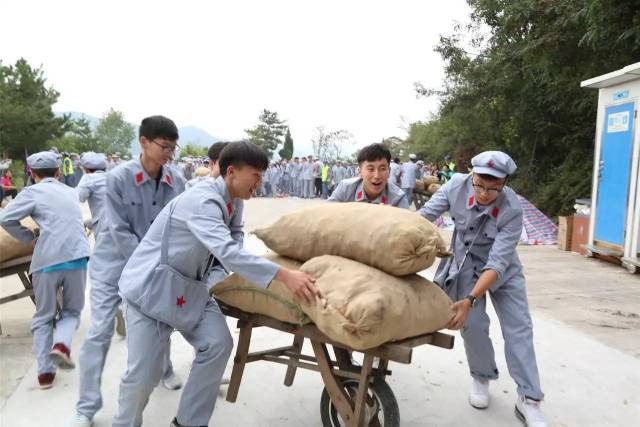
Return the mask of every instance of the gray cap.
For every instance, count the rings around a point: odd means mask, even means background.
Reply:
[[[35,170],[40,169],[52,169],[60,167],[59,157],[56,153],[49,151],[43,151],[31,155],[27,158],[27,162],[28,166]]]
[[[517,170],[517,166],[513,159],[510,156],[503,152],[497,151],[485,151],[475,156],[471,161],[474,173],[485,174],[501,178],[511,175]]]
[[[99,153],[91,152],[87,152],[82,155],[81,160],[81,165],[85,168],[94,170],[101,169],[106,169],[106,159],[104,155]]]

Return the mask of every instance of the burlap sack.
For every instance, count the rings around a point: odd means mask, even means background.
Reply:
[[[33,252],[33,247],[24,245],[19,241],[13,238],[4,228],[0,227],[0,263],[32,254]],[[22,220],[21,224],[33,231],[38,228],[37,224],[29,217]]]
[[[430,267],[434,262],[437,255],[448,255],[445,243],[435,226],[415,212],[394,207],[355,202],[353,203],[328,203],[288,214],[281,217],[272,226],[253,231],[269,248],[281,255],[304,261],[323,255],[336,255],[355,260],[398,276],[415,273]]]
[[[414,191],[423,192],[425,189],[425,185],[423,181],[421,180],[416,180],[415,185]]]
[[[434,184],[439,184],[440,181],[439,180],[437,176],[425,176],[427,177],[423,177],[422,181],[424,184],[426,189],[429,185]]]
[[[294,300],[293,293],[281,282],[274,280],[267,289],[259,288],[239,275],[234,273],[221,282],[214,286],[211,293],[218,299],[229,305],[250,313],[263,314],[285,322],[301,325],[311,322],[310,320]],[[273,254],[268,254],[266,258],[286,268],[297,269],[301,266],[300,262]]]
[[[401,278],[389,275],[379,270],[352,260],[334,256],[321,256],[307,261],[300,269],[315,277],[317,286],[323,296],[318,304],[301,306],[321,331],[330,338],[358,350],[368,349],[385,343],[439,330],[445,327],[452,318],[451,300],[438,286],[418,275],[409,275]]]
[[[432,184],[428,186],[428,192],[433,195],[434,194],[441,188],[441,185],[439,184]]]

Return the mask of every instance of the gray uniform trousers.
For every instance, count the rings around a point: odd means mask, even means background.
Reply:
[[[189,376],[183,391],[177,413],[177,419],[180,424],[188,426],[201,426],[208,425],[213,412],[222,377],[233,347],[233,340],[227,326],[225,318],[214,300],[209,300],[205,308],[204,316],[193,330],[188,332],[179,331],[193,347],[196,353]],[[125,301],[124,306],[125,316],[128,333],[128,369],[123,375],[119,391],[118,410],[113,422],[113,427],[137,427],[143,424],[142,414],[151,393],[162,375],[162,355],[168,345],[172,327],[145,315],[132,305]]]
[[[304,179],[302,184],[303,186],[303,192],[302,197],[305,198],[312,198],[314,195],[314,180],[313,178],[311,179]]]
[[[402,189],[405,193],[406,194],[409,205],[410,206],[413,202],[413,196],[414,188],[402,188]]]
[[[36,302],[36,311],[32,319],[31,328],[33,336],[33,350],[36,355],[38,374],[56,372],[56,366],[49,355],[53,344],[62,343],[69,349],[71,348],[72,337],[79,324],[81,312],[84,306],[85,295],[86,269],[76,269],[72,270],[61,270],[49,272],[33,272],[33,285]],[[53,328],[57,310],[57,291],[61,286],[63,299],[62,308],[59,319],[55,322],[55,332]]]
[[[92,279],[91,296],[91,324],[79,356],[80,368],[80,390],[79,397],[76,407],[77,412],[91,419],[102,408],[103,404],[100,387],[102,373],[115,328],[115,319],[116,313],[121,304],[121,298],[118,292],[118,286]],[[166,351],[162,354],[164,363],[164,374],[167,375],[173,372],[170,356],[170,349],[168,345]]]
[[[541,390],[533,342],[532,322],[529,312],[524,275],[518,274],[495,290],[488,291],[500,322],[504,343],[504,349],[507,366],[510,374],[516,383],[518,394],[541,401],[544,396]],[[484,381],[498,378],[498,371],[495,361],[495,353],[489,334],[490,319],[486,312],[486,297],[477,301],[476,307],[471,310],[461,332],[464,342],[468,363],[472,377]],[[472,290],[474,282],[464,282],[471,284],[457,291],[459,295],[466,295]],[[462,287],[463,282],[459,281],[457,286]]]

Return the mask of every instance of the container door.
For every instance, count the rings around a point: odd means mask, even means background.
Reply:
[[[595,240],[622,247],[624,243],[626,217],[629,195],[635,115],[634,102],[608,107],[605,111],[605,120],[602,138],[597,204],[596,211]]]

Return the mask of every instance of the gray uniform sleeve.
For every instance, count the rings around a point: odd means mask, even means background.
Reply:
[[[221,263],[225,268],[238,274],[258,286],[265,288],[269,285],[279,270],[279,266],[261,257],[255,255],[245,250],[240,243],[233,239],[229,228],[224,222],[221,214],[218,208],[212,204],[207,203],[207,215],[196,213],[192,214],[187,221],[187,226],[194,235]]]
[[[404,194],[400,199],[397,205],[397,207],[405,209],[409,209],[410,207],[406,194]]]
[[[10,235],[24,244],[27,245],[34,241],[34,233],[29,229],[21,224],[20,220],[31,215],[35,208],[35,203],[29,191],[24,190],[19,193],[15,199],[11,201],[5,209],[0,210],[0,224]]]
[[[327,201],[330,202],[349,202],[346,198],[346,186],[344,182],[340,182]]]
[[[495,270],[500,279],[507,269],[510,264],[518,243],[521,236],[523,224],[523,217],[521,209],[509,209],[502,215],[509,215],[504,220],[506,224],[499,228],[489,254],[488,261],[482,270]]]
[[[418,212],[428,220],[432,222],[436,220],[437,218],[450,209],[449,194],[450,183],[447,183],[428,200],[425,204]]]
[[[137,236],[133,233],[126,215],[127,210],[124,209],[123,192],[123,182],[117,177],[111,173],[107,175],[107,189],[103,217],[107,219],[108,230],[111,234],[118,250],[125,259],[129,259],[139,243]]]
[[[243,204],[240,204],[237,210],[234,214],[231,221],[230,226],[230,233],[233,240],[237,242],[243,247],[244,235],[244,230],[243,232],[244,225],[242,221],[243,215]]]
[[[78,184],[76,188],[78,195],[79,201],[82,203],[86,202],[89,198],[91,194],[92,190],[89,186],[88,184],[88,180],[86,177],[89,175],[83,175],[83,176]]]

